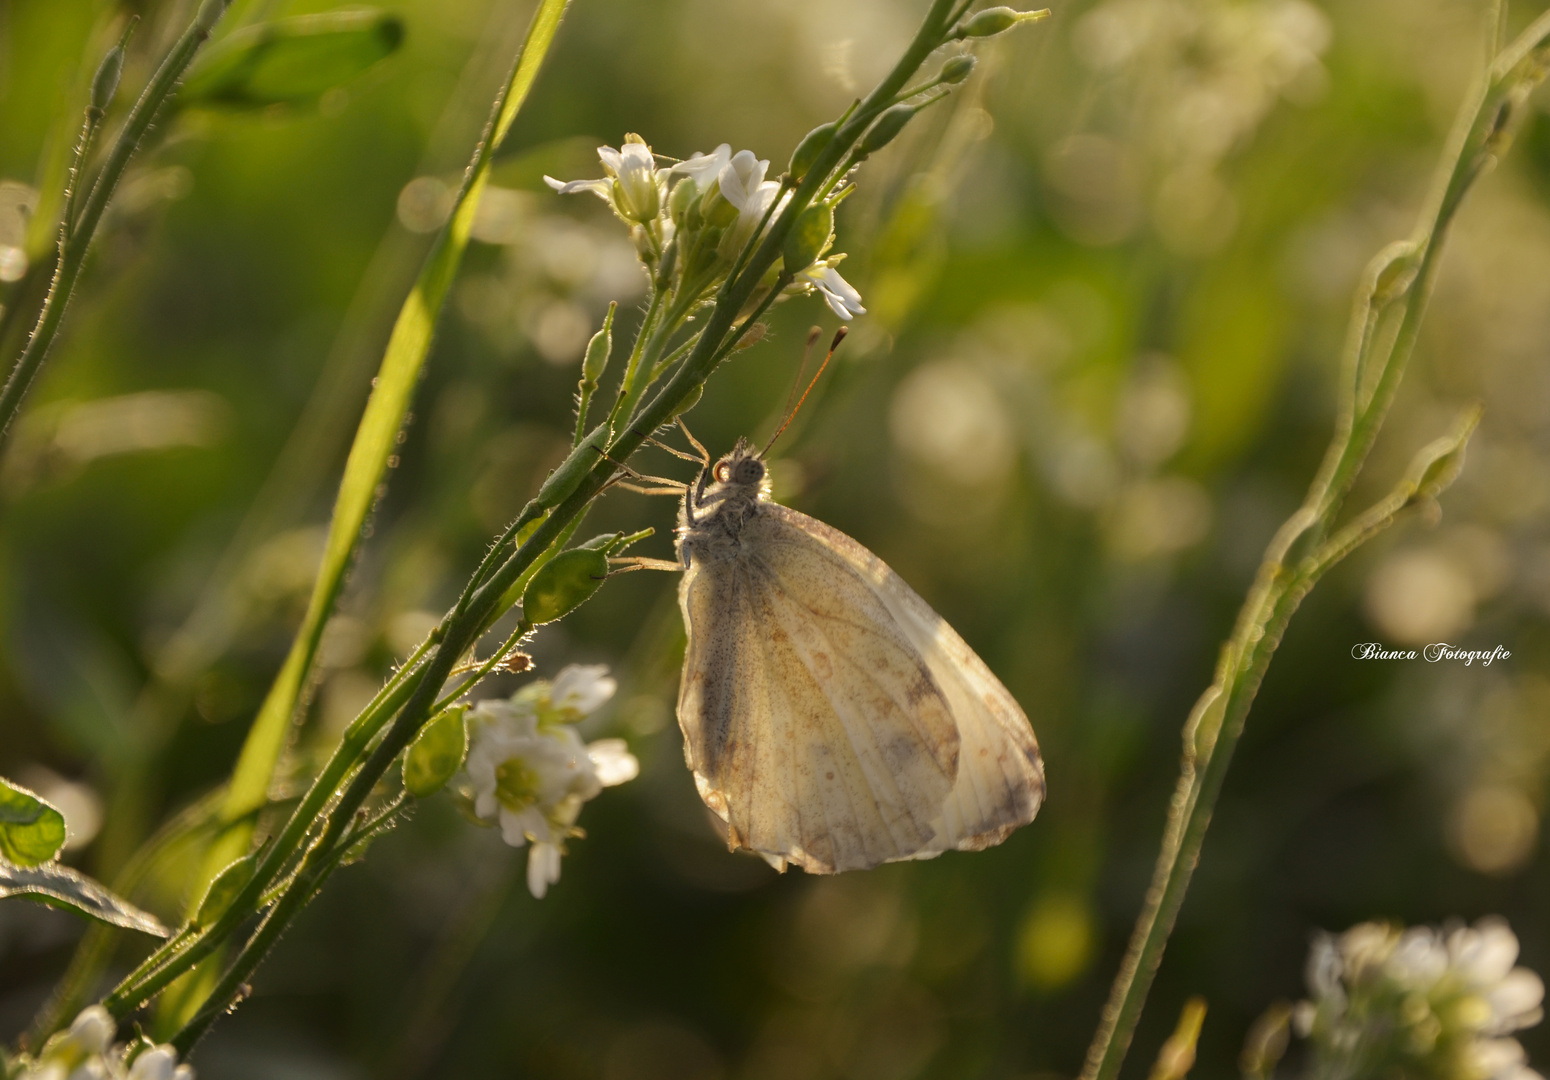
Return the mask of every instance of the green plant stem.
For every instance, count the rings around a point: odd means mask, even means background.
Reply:
[[[70,221],[70,199],[65,206],[59,256],[51,284],[30,337],[0,393],[0,440],[4,437],[56,337],[94,235],[114,191],[145,134],[203,43],[208,39],[213,21],[206,18],[204,4],[168,52],[128,115],[120,135],[108,155],[73,226]]]
[[[255,903],[308,836],[315,836],[297,869],[212,994],[200,1017],[213,1017],[229,1007],[272,944],[321,885],[317,872],[325,867],[346,826],[393,761],[424,725],[454,664],[495,619],[514,584],[566,532],[615,476],[618,465],[640,447],[648,435],[666,422],[780,294],[788,279],[781,276],[739,326],[736,315],[752,300],[762,278],[778,259],[785,235],[843,156],[942,39],[950,0],[935,0],[913,42],[895,67],[841,127],[739,275],[724,282],[696,345],[668,383],[634,417],[568,496],[540,520],[531,534],[445,617],[421,666],[396,678],[379,698],[381,705],[358,718],[254,874],[254,878],[213,926],[199,932],[182,951],[160,950],[143,966],[148,976],[121,984],[103,1002],[118,1019],[157,993],[212,950],[256,910]],[[397,716],[358,768],[353,766],[382,721],[397,710]],[[185,1047],[204,1029],[191,1026],[177,1037]],[[488,561],[506,548],[504,538],[486,557]],[[347,775],[346,790],[334,797]]]
[[[1482,83],[1462,108],[1441,163],[1433,194],[1412,240],[1379,253],[1366,275],[1355,307],[1336,432],[1302,506],[1274,536],[1220,660],[1215,681],[1200,699],[1185,726],[1183,760],[1154,875],[1081,1074],[1083,1080],[1113,1080],[1117,1076],[1192,877],[1226,773],[1252,703],[1287,626],[1303,598],[1331,566],[1386,526],[1423,491],[1424,469],[1332,539],[1324,540],[1379,433],[1419,334],[1447,231],[1467,190],[1507,147],[1511,121],[1529,91],[1546,75],[1545,41],[1550,40],[1550,16],[1547,12],[1495,59]],[[1404,304],[1392,345],[1380,356],[1373,355],[1379,322],[1390,305]],[[1372,394],[1363,402],[1362,384],[1375,362],[1380,365]],[[1463,426],[1453,449],[1460,452],[1472,423]]]

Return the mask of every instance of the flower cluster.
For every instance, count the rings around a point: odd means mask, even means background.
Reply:
[[[24,1061],[17,1080],[194,1080],[191,1066],[178,1064],[176,1052],[170,1045],[152,1046],[144,1039],[126,1046],[112,1044],[116,1026],[110,1014],[101,1005],[93,1005],[82,1011],[69,1028],[50,1039],[35,1061]]]
[[[566,838],[584,835],[575,825],[583,804],[607,788],[635,778],[640,767],[622,739],[603,739],[584,745],[572,726],[610,700],[617,686],[604,666],[571,665],[561,670],[553,682],[538,679],[509,699],[479,702],[467,715],[471,744],[465,765],[477,815],[499,823],[505,841],[516,848],[530,843],[526,880],[533,895],[541,898],[560,875],[560,861]]]
[[[1523,1047],[1509,1035],[1542,1019],[1543,982],[1532,970],[1515,966],[1519,942],[1503,920],[1488,917],[1470,926],[1402,929],[1382,923],[1363,923],[1338,936],[1321,935],[1311,951],[1307,976],[1313,1000],[1300,1003],[1293,1018],[1299,1032],[1313,1041],[1314,1075],[1321,1080],[1386,1080],[1543,1080],[1526,1065]]]
[[[589,191],[604,199],[629,229],[642,259],[654,275],[665,267],[675,296],[692,304],[710,296],[791,195],[788,183],[766,179],[770,162],[745,149],[734,153],[726,143],[709,153],[694,152],[688,159],[660,169],[650,148],[638,135],[628,134],[619,150],[605,146],[597,149],[606,176],[599,179],[564,182],[545,176],[551,188],[565,194]],[[783,288],[788,295],[818,292],[839,318],[848,320],[866,312],[859,294],[836,270],[844,255],[828,253],[833,240],[832,228],[803,267],[786,267],[790,278]],[[830,209],[844,194],[830,191],[820,205]],[[774,287],[779,276],[773,267],[764,288]]]

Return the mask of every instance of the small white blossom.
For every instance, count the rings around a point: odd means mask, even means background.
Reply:
[[[1506,1035],[1540,1021],[1545,988],[1537,973],[1515,966],[1519,942],[1503,920],[1490,918],[1469,927],[1400,929],[1379,923],[1362,924],[1337,937],[1325,935],[1316,940],[1309,959],[1308,981],[1313,1000],[1300,1003],[1294,1017],[1298,1031],[1314,1041],[1314,1077],[1325,1080],[1348,1080],[1369,1076],[1424,1076],[1447,1080],[1543,1080],[1526,1062],[1521,1044]]]
[[[563,195],[588,191],[607,201],[621,219],[636,224],[649,224],[657,219],[663,207],[668,169],[656,169],[654,157],[648,145],[637,135],[629,134],[618,150],[607,146],[598,147],[598,154],[606,174],[606,178],[563,182],[546,175],[543,180],[553,189]]]
[[[131,1065],[126,1061],[130,1048],[122,1045],[114,1046],[111,1039],[117,1026],[109,1013],[100,1005],[93,1005],[82,1011],[67,1031],[57,1034],[46,1043],[36,1061],[23,1060],[17,1080],[193,1080],[194,1072],[190,1066],[178,1064],[176,1051],[168,1044],[141,1051]]]
[[[850,320],[866,312],[859,292],[842,277],[831,263],[838,261],[837,257],[833,260],[820,260],[797,275],[799,284],[816,288],[835,315],[843,320]]]
[[[472,741],[465,765],[477,816],[499,823],[504,841],[514,847],[529,846],[527,877],[530,892],[540,899],[559,877],[564,840],[580,833],[574,826],[583,805],[606,788],[635,778],[640,766],[621,739],[603,739],[586,746],[571,725],[605,704],[617,687],[604,666],[571,665],[560,672],[553,683],[537,680],[507,701],[483,701],[468,714]]]

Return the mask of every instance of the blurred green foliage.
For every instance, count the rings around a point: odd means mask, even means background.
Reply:
[[[208,1076],[814,1077],[1024,1077],[1075,1073],[1151,867],[1186,716],[1273,528],[1297,503],[1327,438],[1349,293],[1366,258],[1411,223],[1456,104],[1485,52],[1486,3],[1443,0],[1082,0],[991,47],[963,93],[869,161],[839,218],[839,249],[869,308],[778,450],[776,496],[850,533],[889,562],[955,625],[1022,701],[1042,741],[1052,790],[1039,820],[992,851],[818,880],[724,852],[684,770],[672,711],[682,639],[669,575],[624,575],[532,644],[540,674],[573,660],[613,664],[621,694],[585,731],[626,736],[643,776],[596,801],[556,888],[540,903],[521,890],[521,857],[439,798],[330,885],[259,974],[253,998],[199,1047]],[[65,858],[107,881],[153,826],[221,782],[301,616],[343,456],[386,334],[529,15],[529,4],[403,0],[400,51],[313,105],[169,117],[117,197],[56,351],[0,459],[0,771],[59,805],[75,831]],[[1309,934],[1381,916],[1414,923],[1500,912],[1521,936],[1527,965],[1550,970],[1550,869],[1542,826],[1550,748],[1550,123],[1540,115],[1463,211],[1408,383],[1363,483],[1373,496],[1473,398],[1486,414],[1438,525],[1412,520],[1339,569],[1303,607],[1260,695],[1133,1054],[1145,1069],[1191,993],[1208,1000],[1197,1075],[1229,1075],[1251,1021],[1276,1000],[1299,997]],[[726,141],[777,161],[891,64],[922,6],[905,0],[578,0],[502,155],[389,484],[337,619],[290,770],[299,779],[451,600],[489,541],[566,453],[582,352],[612,299],[627,341],[644,286],[624,234],[596,201],[554,198],[539,178],[597,176],[593,148],[633,130],[676,157]],[[190,4],[9,0],[0,19],[0,303],[23,311],[48,254],[61,157],[118,12],[141,13],[120,96],[131,98]],[[687,419],[713,453],[772,430],[817,303],[778,307],[768,337],[721,370]],[[25,1029],[82,930],[66,913],[0,904],[0,1037]],[[598,529],[658,528],[640,553],[668,557],[671,503],[619,492],[592,513]],[[1366,641],[1511,649],[1492,666],[1352,660]],[[172,922],[189,900],[174,850],[128,899]],[[239,0],[221,31],[325,5]],[[1531,1029],[1523,1042],[1542,1067],[1550,1039]],[[687,477],[684,464],[657,454],[652,470]],[[1514,29],[1544,6],[1512,4]]]

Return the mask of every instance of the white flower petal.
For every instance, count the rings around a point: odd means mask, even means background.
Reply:
[[[589,191],[601,198],[608,200],[611,194],[611,181],[606,179],[578,180],[567,182],[563,182],[546,175],[542,178],[552,189],[562,194],[570,194]]]
[[[639,762],[628,750],[625,740],[617,738],[596,740],[587,746],[587,752],[595,770],[598,781],[604,787],[615,786],[633,779],[639,775]]]
[[[569,709],[587,715],[599,708],[611,698],[617,689],[617,682],[609,676],[607,665],[568,665],[559,672],[554,680],[551,695],[552,704],[557,709]]]
[[[1458,928],[1449,937],[1448,946],[1455,970],[1460,976],[1473,982],[1477,986],[1488,986],[1502,980],[1513,967],[1519,952],[1518,940],[1504,921],[1498,918],[1483,918],[1472,928]]]
[[[69,1039],[88,1054],[101,1054],[107,1052],[116,1029],[116,1024],[106,1009],[100,1005],[90,1005],[75,1018],[69,1029]]]
[[[706,190],[732,158],[729,144],[722,143],[711,154],[693,153],[690,158],[673,166],[671,173],[689,176],[701,190]]]
[[[1495,986],[1487,989],[1487,997],[1498,1019],[1501,1031],[1505,1032],[1532,1025],[1541,1018],[1541,1007],[1544,997],[1544,983],[1538,974],[1529,969],[1520,967],[1512,970]]]
[[[171,1080],[177,1064],[177,1055],[170,1045],[162,1045],[143,1052],[136,1058],[128,1074],[129,1080]]]
[[[559,848],[553,844],[540,842],[533,845],[529,852],[527,867],[527,882],[530,893],[536,898],[543,899],[549,886],[560,879],[561,855]]]

